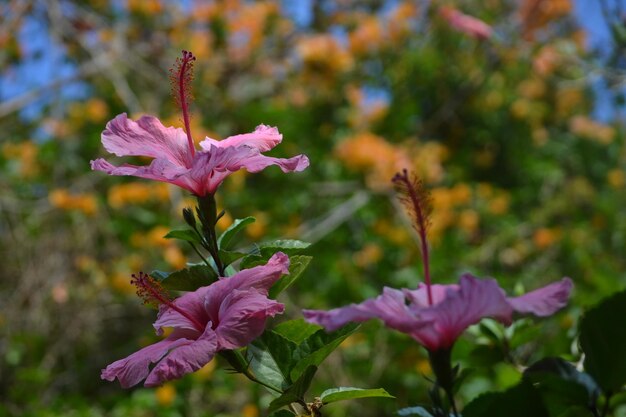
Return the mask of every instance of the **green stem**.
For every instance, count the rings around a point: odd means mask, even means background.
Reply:
[[[204,262],[207,266],[211,267],[211,265],[208,261],[201,253],[192,242],[188,242],[191,246],[193,249]]]
[[[217,221],[217,207],[214,195],[210,194],[203,197],[197,197],[199,205],[198,213],[202,225],[202,229],[207,245],[206,249],[207,249],[215,262],[220,276],[225,276],[225,267],[220,258],[215,229]]]

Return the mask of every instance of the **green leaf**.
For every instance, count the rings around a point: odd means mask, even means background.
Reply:
[[[274,299],[282,292],[291,286],[301,275],[305,271],[312,259],[312,256],[298,255],[290,256],[289,274],[281,277],[271,288],[269,292],[269,297]]]
[[[297,240],[280,239],[282,240],[278,240],[267,242],[262,243],[258,246],[261,256],[269,259],[273,254],[280,251],[288,255],[294,255],[300,253],[309,247],[310,243]]]
[[[247,254],[245,253],[233,251],[228,251],[221,249],[219,251],[219,256],[224,265],[227,266],[239,259],[240,259],[246,256]]]
[[[272,331],[267,331],[249,345],[246,353],[248,362],[256,377],[263,382],[282,391],[291,385],[290,371],[294,364],[293,353],[296,349],[296,344],[285,338],[281,335]]]
[[[339,401],[363,398],[381,397],[390,398],[395,398],[382,388],[374,389],[365,389],[350,387],[338,387],[340,388],[326,389],[320,396],[320,398],[324,404],[327,404]]]
[[[521,383],[503,392],[497,393],[488,393],[481,395],[467,405],[463,411],[463,417],[507,416],[508,417],[549,417],[549,414],[543,403],[542,396],[538,393],[528,381],[522,381]]]
[[[163,238],[170,239],[177,239],[193,243],[201,244],[202,243],[198,234],[194,230],[188,229],[183,229],[179,230],[173,230],[167,233]]]
[[[151,272],[150,275],[162,284],[165,289],[178,291],[194,291],[200,287],[209,285],[217,280],[218,278],[217,274],[213,268],[203,264],[197,264],[187,268],[170,273],[156,270]]]
[[[307,322],[302,319],[294,319],[296,320],[291,320],[278,324],[273,330],[274,332],[279,334],[298,345],[306,339],[321,329],[321,327]]]
[[[259,265],[263,265],[268,261],[269,257],[267,259],[262,256],[258,254],[249,254],[243,258],[239,266],[240,270],[248,269]]]
[[[283,394],[271,402],[269,406],[268,412],[271,412],[277,409],[295,402],[304,403],[304,397],[309,388],[313,378],[317,370],[317,366],[309,366],[297,381],[287,389],[285,390]]]
[[[605,391],[618,391],[626,382],[626,360],[624,360],[624,352],[626,352],[626,326],[618,324],[620,320],[626,316],[626,290],[604,300],[586,313],[580,321],[580,346],[585,353],[584,364],[585,369]]]
[[[424,407],[418,406],[414,406],[416,407],[409,407],[398,410],[397,414],[402,417],[407,416],[414,416],[414,415],[422,417],[435,417],[428,411]]]
[[[218,238],[218,245],[219,249],[227,250],[231,250],[237,242],[236,237],[238,233],[242,230],[248,225],[256,221],[254,217],[250,216],[243,219],[236,219],[231,226],[226,229]]]
[[[545,383],[545,376],[550,375],[563,381],[573,384],[581,388],[572,387],[568,390],[573,393],[572,397],[573,403],[578,404],[589,405],[595,402],[600,394],[600,388],[594,379],[587,373],[578,371],[574,365],[561,358],[544,358],[527,368],[524,372],[524,377],[529,378],[541,387],[542,379]],[[584,393],[579,389],[584,388]]]
[[[297,359],[297,362],[291,371],[290,376],[292,380],[297,380],[302,374],[308,366],[313,365],[318,366],[331,353],[351,334],[358,328],[358,324],[349,324],[334,332],[328,333],[324,330],[320,330],[305,339],[297,348],[294,353],[294,359]]]

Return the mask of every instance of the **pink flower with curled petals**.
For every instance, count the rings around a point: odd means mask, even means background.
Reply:
[[[459,284],[432,286],[433,303],[429,306],[426,285],[422,284],[415,290],[385,288],[382,295],[359,304],[355,304],[327,311],[313,310],[303,310],[305,320],[333,331],[350,322],[360,322],[375,318],[381,319],[386,326],[407,334],[430,351],[450,349],[466,328],[486,317],[493,318],[505,324],[510,324],[514,313],[531,314],[538,316],[551,315],[566,305],[572,286],[571,280],[566,278],[520,297],[509,298],[493,278],[482,280],[465,273],[461,278]]]
[[[493,33],[493,28],[481,20],[465,14],[454,8],[447,6],[439,8],[439,13],[447,22],[454,29],[478,40],[485,40],[490,38]]]
[[[307,321],[321,326],[331,332],[350,322],[361,322],[376,318],[382,320],[386,326],[407,334],[431,352],[449,352],[457,339],[470,326],[489,316],[509,326],[514,313],[531,314],[542,317],[551,315],[566,305],[573,285],[571,279],[566,278],[519,297],[507,297],[504,291],[494,279],[481,280],[469,274],[462,275],[458,284],[440,285],[431,283],[427,235],[432,209],[430,196],[422,181],[412,177],[405,171],[396,175],[392,180],[419,236],[425,282],[420,284],[416,290],[384,288],[382,295],[364,302],[330,310],[304,310],[303,315]]]
[[[173,327],[173,331],[168,337],[111,364],[102,370],[101,378],[111,381],[117,378],[124,389],[133,386],[145,379],[144,387],[152,387],[173,379],[177,379],[188,373],[196,371],[210,361],[217,352],[246,346],[264,332],[266,319],[282,313],[285,306],[267,297],[269,289],[282,275],[288,273],[289,258],[279,251],[264,265],[244,270],[228,278],[220,278],[217,282],[188,293],[172,301],[163,297],[158,286],[147,276],[141,274],[134,280],[140,294],[160,303],[158,316],[154,324],[157,334],[163,334],[163,327]]]
[[[214,193],[227,176],[241,169],[245,169],[251,172],[258,172],[271,165],[278,165],[283,172],[303,171],[309,164],[308,157],[301,155],[287,159],[269,157],[262,154],[274,147],[282,141],[282,136],[276,128],[263,125],[258,126],[254,132],[233,136],[220,141],[208,138],[200,143],[201,150],[191,150],[184,129],[163,126],[159,120],[152,116],[143,116],[137,122],[127,118],[126,114],[121,114],[109,122],[102,134],[102,143],[107,151],[118,156],[143,156],[154,158],[148,166],[141,166],[126,164],[115,166],[101,158],[91,162],[91,168],[112,175],[128,175],[170,183],[181,187],[200,197]]]
[[[272,149],[282,141],[282,136],[275,127],[259,125],[254,132],[233,136],[221,141],[207,138],[200,143],[202,150],[196,150],[191,132],[190,121],[191,83],[193,79],[193,68],[196,58],[191,52],[183,50],[170,72],[172,94],[182,113],[185,129],[164,127],[155,116],[143,116],[138,121],[129,120],[124,112],[108,122],[101,136],[102,143],[107,151],[118,156],[145,156],[153,159],[149,165],[141,166],[126,164],[115,166],[102,158],[91,161],[91,168],[112,175],[140,177],[174,184],[188,190],[199,197],[214,194],[217,189],[227,176],[241,169],[256,173],[271,165],[278,165],[283,172],[301,171],[308,167],[309,161],[305,154],[286,159],[269,157],[261,154]]]

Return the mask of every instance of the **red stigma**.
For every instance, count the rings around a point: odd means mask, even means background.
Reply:
[[[193,99],[191,88],[191,84],[193,80],[193,68],[196,58],[191,51],[182,50],[182,57],[177,58],[173,67],[169,70],[170,74],[169,76],[172,90],[172,94],[176,103],[181,109],[189,146],[192,157],[195,155],[195,146],[192,137],[190,127],[189,105]]]
[[[140,271],[138,275],[132,274],[131,284],[136,286],[137,290],[136,294],[143,299],[144,304],[157,306],[164,305],[177,312],[190,321],[199,332],[203,332],[206,327],[189,313],[176,305],[175,301],[172,300],[167,292],[160,283],[153,278]]]
[[[402,173],[398,173],[391,179],[399,195],[399,199],[404,206],[412,221],[413,225],[419,236],[423,263],[425,283],[427,287],[427,291],[429,306],[433,303],[432,297],[430,273],[429,268],[429,254],[427,238],[427,230],[431,223],[430,218],[432,211],[432,203],[430,195],[423,182],[416,177],[410,178],[407,170],[405,168]]]

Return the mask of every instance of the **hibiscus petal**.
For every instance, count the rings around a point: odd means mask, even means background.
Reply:
[[[128,388],[135,385],[148,376],[149,372],[149,364],[157,362],[172,349],[189,344],[193,341],[186,338],[187,332],[174,332],[167,338],[154,344],[147,346],[125,358],[112,363],[102,370],[101,374],[101,378],[112,382],[117,377],[123,388]]]
[[[204,299],[209,288],[210,287],[202,287],[192,292],[188,292],[173,301],[176,306],[195,319],[198,323],[206,323],[210,320],[204,306]],[[153,325],[158,334],[162,334],[162,327],[170,327],[188,329],[198,331],[193,322],[179,312],[165,305],[160,305],[157,319]]]
[[[221,305],[229,294],[235,290],[241,290],[254,289],[266,296],[272,285],[283,275],[289,273],[289,257],[282,252],[278,252],[270,258],[266,264],[243,270],[239,272],[231,277],[223,278],[213,284],[209,287],[205,297],[205,308],[211,320],[219,324],[219,312]]]
[[[253,173],[258,172],[272,165],[278,165],[283,172],[301,172],[309,166],[309,158],[305,155],[298,155],[289,159],[269,157],[264,155],[259,154],[246,158],[241,161],[241,167]]]
[[[413,310],[429,306],[427,287],[424,283],[420,283],[417,290],[413,290],[403,289],[404,294],[411,303],[410,309]],[[458,285],[454,284],[448,285],[433,284],[431,287],[431,291],[433,304],[438,304],[445,298],[449,289],[458,289]]]
[[[178,346],[174,349],[154,367],[145,381],[144,386],[149,387],[157,386],[167,381],[180,378],[184,375],[195,371],[207,364],[214,356],[217,350],[217,337],[209,324],[204,332],[198,339],[186,344]]]
[[[234,290],[225,298],[220,307],[219,313],[219,324],[215,329],[218,339],[218,344],[220,349],[234,349],[246,346],[253,340],[262,334],[264,329],[267,317],[271,317],[284,312],[284,305],[274,300],[268,299],[266,295],[256,290]]]
[[[181,128],[164,127],[158,119],[152,116],[143,116],[136,122],[127,118],[124,112],[108,122],[105,129],[102,133],[102,142],[106,150],[118,156],[146,156],[156,158],[163,158],[177,165],[187,167],[191,165],[192,157],[185,132]]]
[[[334,309],[328,311],[316,310],[303,310],[304,319],[312,323],[317,324],[323,327],[328,331],[332,331],[336,330],[350,322],[361,322],[376,318],[382,319],[386,326],[404,332],[408,332],[427,324],[414,316],[409,310],[405,301],[405,296],[402,291],[396,289],[385,287],[382,294],[376,298],[367,300],[359,304],[352,304],[348,306]]]
[[[554,313],[566,305],[570,295],[573,286],[572,279],[565,277],[559,281],[548,285],[542,288],[530,292],[518,297],[511,297],[507,299],[508,302],[516,312],[523,313],[530,313],[542,317],[548,316]]]
[[[202,189],[190,174],[188,169],[171,163],[170,161],[163,159],[155,159],[149,166],[139,166],[128,164],[124,164],[120,166],[115,166],[101,158],[91,162],[91,169],[105,172],[110,175],[123,176],[132,176],[170,183],[178,186],[199,195]]]
[[[495,279],[480,280],[468,274],[463,274],[458,287],[448,286],[447,293],[444,300],[434,306],[412,311],[420,314],[421,318],[432,323],[431,325],[412,331],[411,335],[429,350],[437,350],[441,348],[450,348],[463,331],[468,327],[486,317],[491,317],[507,324],[511,323],[512,308],[507,302],[504,292]]]
[[[258,125],[254,132],[232,136],[220,141],[212,139],[207,137],[204,141],[200,142],[200,146],[209,152],[212,146],[223,148],[226,147],[234,147],[245,146],[264,152],[272,149],[282,141],[282,134],[280,134],[277,128],[264,125]]]

